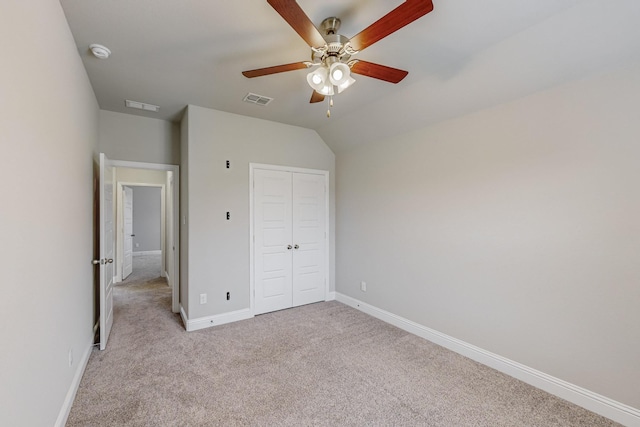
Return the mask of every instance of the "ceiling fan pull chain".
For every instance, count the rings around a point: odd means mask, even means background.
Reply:
[[[330,118],[331,114],[331,112],[330,110],[333,105],[333,100],[332,96],[330,96],[328,101],[327,118]]]

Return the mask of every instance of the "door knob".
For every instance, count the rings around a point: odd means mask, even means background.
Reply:
[[[297,249],[295,250],[299,249],[299,245],[297,243],[294,247],[294,249]]]
[[[291,250],[292,248],[291,244],[290,246],[289,244],[287,247],[288,250]]]
[[[94,265],[98,265],[101,264],[101,260],[92,260],[92,264]]]
[[[133,237],[136,235],[134,234],[129,235],[132,237]]]
[[[106,258],[105,263],[110,263],[108,264],[113,263],[113,259],[107,259]]]

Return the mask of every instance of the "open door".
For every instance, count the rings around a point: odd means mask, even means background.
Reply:
[[[100,290],[99,294],[100,304],[100,320],[99,324],[100,348],[103,351],[106,347],[107,341],[113,322],[113,289],[114,267],[113,263],[114,251],[114,223],[113,219],[114,199],[114,180],[113,167],[104,153],[100,153],[100,168],[99,175],[100,199],[99,203],[100,209],[100,221],[99,226],[100,230],[99,259],[93,262],[99,264],[100,272]]]
[[[134,238],[133,229],[133,191],[131,187],[123,186],[123,244],[124,247],[122,280],[124,280],[132,273],[133,265],[133,236]]]

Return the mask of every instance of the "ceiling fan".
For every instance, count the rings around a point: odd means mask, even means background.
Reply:
[[[295,0],[266,0],[301,37],[311,48],[311,61],[305,61],[251,70],[241,72],[246,77],[251,78],[278,73],[309,68],[316,68],[307,75],[307,81],[313,90],[310,103],[322,102],[326,96],[333,96],[336,90],[340,93],[352,85],[355,81],[351,75],[353,73],[397,84],[409,73],[406,71],[357,59],[351,59],[354,55],[433,10],[432,0],[408,0],[350,39],[337,33],[341,23],[338,18],[332,17],[325,19],[317,29]],[[326,116],[330,116],[329,109]]]

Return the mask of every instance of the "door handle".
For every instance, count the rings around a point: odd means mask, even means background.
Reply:
[[[295,250],[299,249],[299,245],[297,243],[294,247],[294,249],[297,249]]]
[[[133,237],[136,235],[134,234],[129,235],[132,237]]]
[[[292,245],[287,245],[287,249],[290,250],[292,249]]]
[[[104,258],[106,259],[94,260],[92,260],[92,264],[94,265],[107,264],[113,263],[113,259],[108,259]]]

